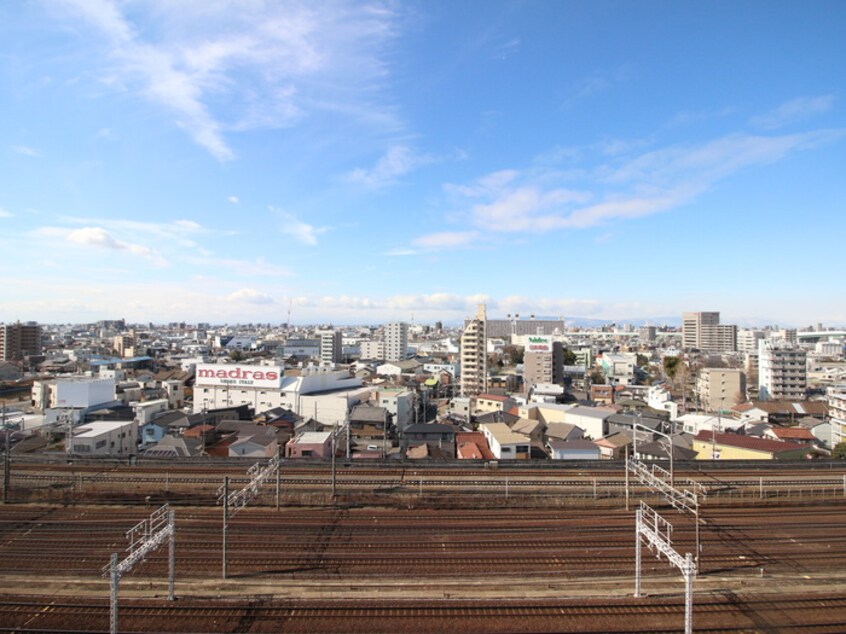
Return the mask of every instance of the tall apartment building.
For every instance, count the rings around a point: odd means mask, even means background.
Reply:
[[[760,341],[758,358],[759,372],[759,400],[803,400],[806,396],[807,379],[806,360],[806,352],[785,340],[770,339]]]
[[[639,339],[643,342],[654,342],[656,339],[656,327],[654,326],[647,325],[641,327],[638,329]]]
[[[38,355],[42,353],[41,328],[36,322],[30,322],[0,325],[0,361],[14,361],[23,359],[25,356]]]
[[[396,362],[404,360],[406,357],[408,346],[408,324],[403,322],[393,322],[386,325],[384,331],[384,359],[389,362]]]
[[[737,350],[737,325],[720,325],[720,312],[693,312],[682,314],[682,328],[683,348],[688,349],[693,348],[710,352],[732,352]]]
[[[131,356],[134,354],[134,337],[131,335],[126,335],[122,334],[114,337],[113,340],[113,347],[120,357]]]
[[[330,364],[341,363],[343,359],[343,333],[339,330],[318,331],[317,335],[320,343],[319,347],[321,364]]]
[[[461,371],[459,383],[461,397],[474,397],[487,391],[486,321],[486,307],[483,303],[477,306],[476,314],[474,319],[466,321],[464,330],[460,338],[460,355]]]
[[[385,360],[385,341],[371,341],[361,341],[359,345],[360,353],[360,358],[363,360]]]
[[[760,330],[744,329],[740,329],[737,333],[737,348],[738,352],[758,354],[758,342],[764,338],[764,332]]]
[[[831,442],[832,446],[846,441],[846,384],[839,384],[827,387],[827,396],[832,434]]]
[[[530,336],[524,352],[524,382],[527,388],[533,385],[542,384],[559,384],[563,383],[564,348],[562,342],[553,342],[550,336]]]
[[[696,391],[701,405],[705,410],[710,412],[731,407],[745,399],[745,375],[740,369],[720,368],[704,368],[700,371],[696,384]]]
[[[528,319],[520,319],[518,314],[512,319],[499,319],[487,320],[486,327],[486,337],[507,339],[513,335],[544,335],[561,334],[565,332],[565,321],[561,319],[536,319],[532,316]],[[467,327],[471,320],[465,320],[465,328]]]

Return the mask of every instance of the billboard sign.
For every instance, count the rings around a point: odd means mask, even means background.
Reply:
[[[282,368],[277,366],[237,365],[197,364],[195,385],[211,386],[246,387],[277,389],[281,387]]]
[[[529,335],[527,339],[526,352],[552,352],[552,336]]]

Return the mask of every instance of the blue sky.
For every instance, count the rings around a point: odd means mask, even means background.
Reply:
[[[0,273],[3,279],[0,321],[78,322],[123,317],[131,321],[282,322],[290,309],[293,323],[458,320],[484,300],[492,317],[513,313],[589,318],[656,318],[693,310],[721,310],[724,322],[846,323],[840,246],[846,231],[846,117],[844,111],[846,2],[550,2],[305,2],[193,0],[46,0],[0,4]]]

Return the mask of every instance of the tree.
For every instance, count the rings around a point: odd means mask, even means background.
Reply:
[[[680,358],[676,356],[668,356],[663,358],[663,365],[665,376],[672,382],[675,378],[676,374],[680,362]]]
[[[571,350],[569,348],[565,348],[563,354],[563,365],[568,366],[574,366],[578,363],[576,354]]]
[[[840,460],[846,460],[846,442],[843,442],[836,444],[832,451],[832,458]]]
[[[606,381],[604,373],[598,368],[594,368],[590,373],[590,380],[592,384],[605,384]]]
[[[508,365],[516,365],[524,362],[524,347],[510,344],[503,347],[503,357],[506,357]]]
[[[642,354],[637,354],[636,358],[636,362],[637,366],[644,368],[648,366],[649,360],[647,356]]]
[[[241,350],[234,350],[230,352],[229,356],[232,361],[239,362],[243,360],[244,356]]]

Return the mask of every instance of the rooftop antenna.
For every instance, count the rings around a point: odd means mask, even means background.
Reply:
[[[291,297],[289,300],[289,305],[287,313],[287,328],[290,332],[292,326],[291,321],[291,315],[292,303],[293,299]]]

